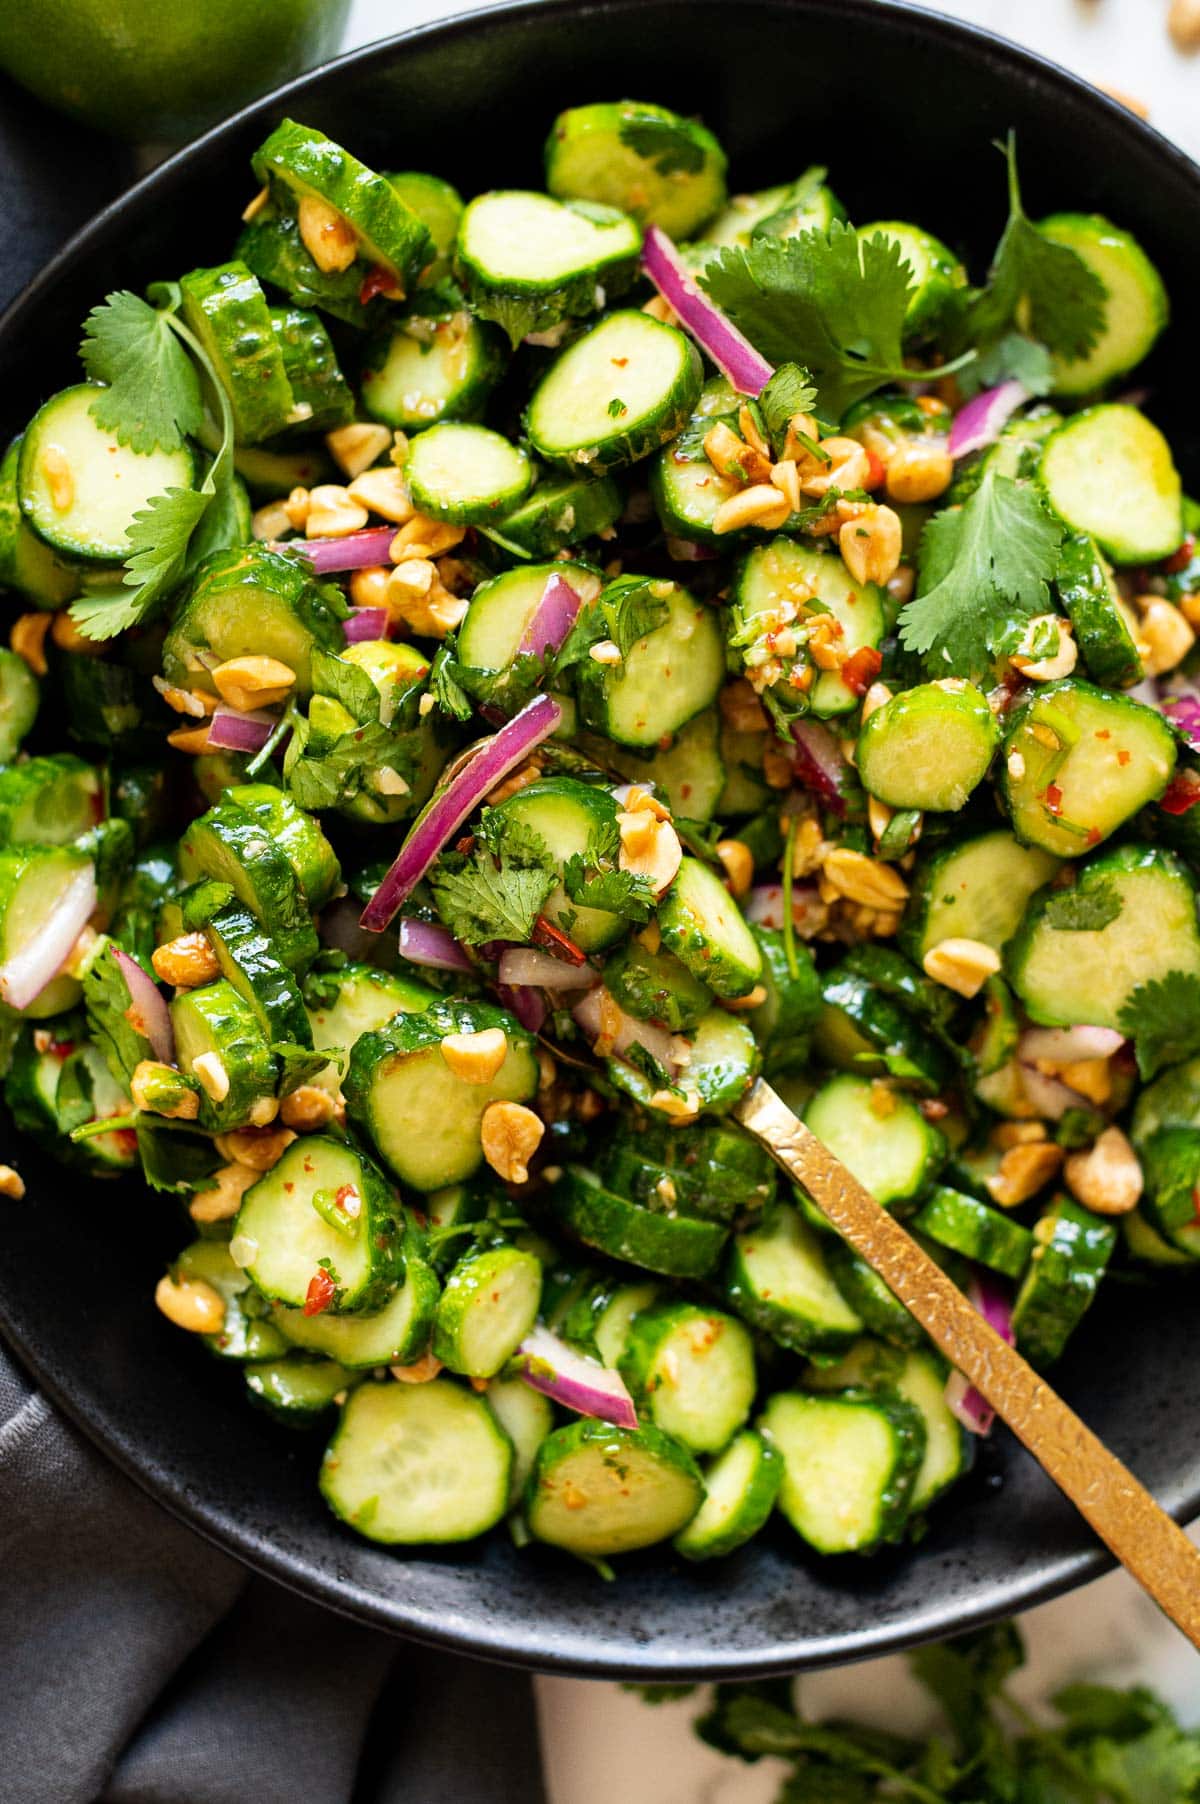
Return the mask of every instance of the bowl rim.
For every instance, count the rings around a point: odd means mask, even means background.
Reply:
[[[676,1657],[669,1648],[639,1649],[628,1641],[624,1658],[589,1650],[586,1634],[572,1629],[551,1643],[482,1610],[468,1628],[431,1609],[375,1591],[344,1574],[330,1573],[247,1525],[231,1522],[225,1511],[148,1459],[138,1437],[64,1383],[35,1345],[8,1328],[0,1297],[0,1330],[44,1392],[102,1453],[158,1503],[227,1555],[342,1616],[410,1640],[498,1663],[556,1674],[603,1678],[670,1676],[685,1679],[749,1678],[869,1659],[982,1626],[1049,1600],[1112,1569],[1117,1562],[1100,1542],[1048,1555],[1034,1575],[1014,1582],[997,1580],[977,1593],[966,1607],[937,1603],[900,1620],[822,1635],[816,1652],[811,1642],[786,1641],[764,1652],[726,1654],[691,1644]],[[247,127],[280,111],[337,72],[347,72],[392,58],[417,41],[468,39],[496,24],[544,24],[550,18],[638,13],[644,0],[500,0],[375,39],[298,75],[222,120],[166,157],[73,233],[0,315],[0,348],[20,334],[29,315],[80,256],[125,232],[128,220],[169,191],[181,173]],[[839,19],[869,29],[885,14],[908,24],[915,35],[999,64],[1010,72],[1083,102],[1107,122],[1109,131],[1139,141],[1195,191],[1200,210],[1200,163],[1112,96],[1056,62],[977,24],[903,0],[836,0]],[[1200,1511],[1200,1472],[1165,1504],[1173,1518],[1185,1523]],[[783,16],[831,5],[833,0],[757,0]],[[692,0],[657,0],[658,5],[685,13]]]

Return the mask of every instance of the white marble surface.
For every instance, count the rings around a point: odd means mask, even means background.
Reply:
[[[750,1767],[717,1756],[694,1739],[690,1726],[696,1700],[650,1708],[613,1685],[544,1678],[537,1682],[551,1804],[772,1804],[782,1769],[770,1761]],[[1166,32],[1167,0],[954,0],[933,8],[977,23],[1025,44],[1100,84],[1116,86],[1149,106],[1152,123],[1200,159],[1200,58],[1186,59],[1174,51]],[[1085,1674],[1117,1683],[1149,1682],[1176,1704],[1190,1722],[1200,1721],[1200,1656],[1193,1654],[1123,1573],[1030,1613],[1024,1623],[1032,1661],[1017,1690],[1028,1701],[1044,1695],[1067,1678]],[[815,1675],[800,1684],[807,1712],[852,1714],[895,1726],[920,1726],[922,1700],[899,1657]],[[354,0],[346,46],[362,43],[455,10],[437,0]]]

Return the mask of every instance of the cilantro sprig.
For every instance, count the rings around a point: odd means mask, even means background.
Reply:
[[[1144,1082],[1166,1066],[1182,1062],[1200,1052],[1200,979],[1193,973],[1174,971],[1164,978],[1137,985],[1119,1013],[1118,1026],[1134,1043],[1139,1073]]]
[[[643,160],[651,163],[657,173],[663,175],[699,173],[704,168],[705,154],[703,145],[692,134],[683,120],[636,112],[622,119],[618,134],[620,142]]]
[[[559,881],[557,866],[541,836],[509,813],[497,808],[485,808],[475,829],[470,852],[443,852],[429,879],[439,915],[456,939],[471,946],[494,940],[510,940],[523,945],[531,940],[538,915]]]

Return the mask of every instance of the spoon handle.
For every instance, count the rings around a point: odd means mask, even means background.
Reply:
[[[1200,1551],[1115,1456],[1013,1347],[1009,1346],[905,1230],[799,1120],[768,1084],[759,1080],[735,1111],[743,1126],[764,1145],[778,1164],[813,1198],[829,1221],[884,1281],[950,1361],[1000,1415],[1118,1559],[1190,1641],[1200,1649]]]

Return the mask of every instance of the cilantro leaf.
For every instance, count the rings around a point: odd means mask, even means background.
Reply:
[[[1193,973],[1177,971],[1162,979],[1138,984],[1119,1012],[1118,1027],[1134,1042],[1140,1077],[1146,1082],[1165,1066],[1179,1063],[1200,1051],[1200,978]]]
[[[142,1060],[154,1057],[149,1040],[133,1023],[130,1017],[133,1006],[126,979],[109,943],[91,961],[83,979],[83,997],[90,1032],[116,1082],[126,1089],[135,1068]]]
[[[341,806],[362,791],[379,794],[396,793],[379,789],[378,778],[388,770],[410,785],[414,775],[415,751],[407,735],[398,734],[376,722],[354,728],[329,743],[321,740],[314,747],[306,720],[296,720],[284,767],[286,786],[299,806],[309,811]]]
[[[806,369],[793,362],[785,362],[777,368],[758,396],[758,404],[768,437],[774,450],[781,451],[789,422],[794,416],[811,414],[817,402],[817,392]]]
[[[542,837],[501,809],[485,809],[475,833],[475,844],[470,854],[443,853],[429,879],[438,912],[455,937],[466,944],[479,945],[498,938],[528,944],[538,916],[559,881],[558,870]]]
[[[635,113],[622,119],[618,134],[620,142],[645,161],[650,161],[659,174],[697,174],[703,169],[705,160],[704,147],[692,135],[684,121],[668,117],[662,118],[649,114]]]
[[[574,854],[568,859],[564,875],[565,888],[571,901],[582,907],[602,909],[637,924],[648,922],[654,904],[654,892],[649,879],[641,874],[619,869],[594,869],[587,867],[584,855]]]
[[[1106,1739],[1096,1743],[1090,1751],[1089,1768],[1103,1795],[1122,1804],[1176,1804],[1195,1797],[1200,1781],[1200,1742],[1172,1723],[1163,1722],[1134,1739],[1121,1742]]]
[[[921,590],[900,615],[901,641],[906,649],[923,654],[933,676],[978,676],[988,669],[995,654],[1011,640],[1013,623],[1049,610],[1048,586],[1056,571],[1062,531],[1032,488],[988,469],[975,492],[961,509],[943,509],[925,527],[920,546]]]
[[[178,1194],[192,1194],[223,1162],[211,1136],[182,1129],[176,1124],[141,1115],[135,1130],[144,1178],[152,1189]]]
[[[89,378],[107,385],[89,409],[99,425],[136,453],[147,454],[156,449],[174,450],[200,429],[203,413],[198,373],[171,325],[169,316],[128,291],[115,291],[88,314],[80,355]]]
[[[1057,931],[1100,931],[1120,915],[1123,905],[1122,899],[1113,882],[1100,881],[1081,889],[1072,886],[1055,893],[1047,902],[1043,919]]]
[[[338,656],[314,647],[312,654],[312,686],[314,690],[339,701],[360,725],[378,723],[381,715],[381,693],[365,669]]]
[[[430,675],[430,690],[440,711],[462,722],[469,720],[472,714],[472,701],[458,680],[459,667],[455,657],[453,638],[448,637],[435,655]]]
[[[624,659],[636,643],[664,622],[669,610],[669,597],[675,586],[669,581],[638,577],[621,577],[607,584],[595,601],[581,609],[554,661],[556,673],[586,659],[593,645],[611,638]]]
[[[80,598],[70,607],[72,621],[87,638],[97,641],[109,639],[143,621],[171,591],[181,583],[187,571],[189,546],[192,534],[205,511],[208,499],[199,492],[172,488],[153,498],[146,508],[136,513],[126,535],[129,548],[122,587],[101,589]]]
[[[968,398],[978,392],[1014,378],[1021,382],[1030,396],[1041,396],[1050,392],[1053,386],[1053,367],[1050,353],[1044,345],[1018,332],[1009,332],[981,352],[975,362],[963,371],[959,379],[964,396]]]
[[[317,1050],[292,1042],[272,1042],[270,1049],[277,1062],[277,1094],[283,1098],[302,1085],[310,1083],[331,1061],[340,1067],[342,1060],[339,1048],[326,1048]]]

